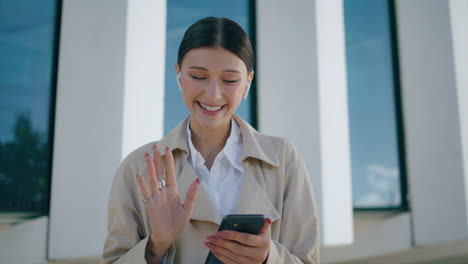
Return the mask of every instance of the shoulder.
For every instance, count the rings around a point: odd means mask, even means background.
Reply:
[[[274,167],[280,167],[285,165],[285,160],[289,159],[291,155],[296,155],[298,154],[297,150],[291,142],[284,137],[271,135],[260,132],[238,116],[233,116],[239,125],[243,136],[244,152],[244,158],[252,157],[262,161],[271,165]]]
[[[267,145],[271,145],[278,158],[279,165],[280,167],[285,166],[292,160],[295,160],[301,157],[300,153],[298,149],[291,140],[285,137],[271,135],[256,131],[255,133],[256,138],[260,141],[263,142],[263,146]]]
[[[271,143],[271,144],[278,154],[284,154],[285,151],[290,151],[295,148],[294,147],[290,140],[288,138],[284,137],[271,135],[256,131],[256,136],[262,141]]]
[[[277,158],[277,167],[278,171],[282,174],[288,179],[298,179],[306,177],[308,173],[307,167],[300,151],[296,145],[289,139],[284,137],[270,135],[258,132],[255,132],[258,134],[256,136],[259,140],[265,142],[261,145],[271,145],[270,153],[274,151]]]

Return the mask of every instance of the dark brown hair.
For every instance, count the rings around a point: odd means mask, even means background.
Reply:
[[[254,56],[251,43],[246,33],[239,24],[227,18],[207,17],[197,21],[189,27],[185,33],[179,48],[178,55],[178,63],[181,68],[184,55],[192,49],[204,47],[221,47],[235,54],[244,62],[247,67],[248,72],[252,71],[254,67]]]

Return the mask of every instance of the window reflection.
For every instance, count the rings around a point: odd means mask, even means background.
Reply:
[[[56,17],[56,1],[1,1],[0,6],[0,131],[0,212],[45,212],[48,208],[50,172],[50,147],[51,141],[49,123],[51,107],[53,64],[55,46],[54,40]]]
[[[396,83],[393,68],[393,57],[390,9],[391,5],[388,0],[344,0],[347,62],[350,124],[351,155],[353,186],[353,201],[355,208],[379,208],[398,207],[402,206],[401,175],[399,157],[397,119],[396,120],[395,87]]]

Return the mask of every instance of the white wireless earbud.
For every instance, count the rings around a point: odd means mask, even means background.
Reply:
[[[179,72],[176,77],[177,83],[180,91],[182,91],[182,89],[180,81],[180,77],[181,73]]]
[[[250,88],[251,85],[248,81],[247,83],[247,90],[243,98],[246,99],[248,95]]]
[[[249,82],[247,82],[247,89],[245,94],[243,98],[246,99],[247,99],[248,94],[250,89],[251,83]],[[253,77],[253,69],[249,75],[252,79]],[[251,78],[250,80],[252,80]]]

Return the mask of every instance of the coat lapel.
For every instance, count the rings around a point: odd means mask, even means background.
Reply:
[[[191,219],[196,220],[213,222],[219,225],[221,220],[217,207],[211,199],[208,192],[207,192],[202,183],[200,183],[192,214]],[[178,185],[180,194],[182,201],[185,201],[186,192],[191,183],[196,180],[198,176],[188,162],[186,158],[182,161],[183,163],[183,167],[178,179]]]
[[[236,121],[240,128],[243,139],[242,161],[245,167],[243,179],[239,191],[238,199],[233,214],[262,214],[273,221],[279,219],[280,215],[269,198],[265,187],[256,180],[270,176],[268,175],[263,175],[263,171],[257,166],[253,166],[249,159],[252,158],[261,162],[265,162],[275,167],[279,166],[279,160],[274,146],[269,137],[259,133],[252,127],[237,115],[233,115],[234,120]],[[188,162],[187,158],[189,152],[187,144],[187,138],[186,128],[189,116],[174,129],[157,144],[163,156],[164,147],[168,146],[173,152],[178,149],[182,151],[174,155],[178,174],[178,185],[180,194],[182,201],[185,201],[186,192],[191,183],[196,180],[198,176]],[[200,184],[191,219],[195,220],[206,221],[219,224],[222,220],[217,207],[211,199],[203,184]]]
[[[264,187],[259,184],[254,174],[262,174],[261,170],[257,170],[246,163],[246,167],[240,187],[237,201],[232,214],[262,214],[267,218],[274,221],[280,218],[280,215],[270,200]],[[191,218],[193,220],[208,221],[219,225],[222,219],[217,208],[202,183],[200,185]],[[180,175],[178,179],[178,185],[182,201],[185,201],[186,191],[192,182],[196,180],[197,176],[195,172],[188,162],[185,161]],[[257,177],[263,177],[263,175],[257,175]]]
[[[177,175],[177,179],[181,200],[185,201],[187,191],[190,184],[198,178],[196,173],[188,162],[188,155],[189,151],[187,143],[187,136],[186,129],[189,118],[188,115],[179,125],[168,133],[158,144],[158,148],[160,149],[161,155],[164,155],[164,149],[167,145],[174,154],[175,167]],[[191,218],[194,220],[207,221],[220,224],[221,219],[217,207],[211,199],[203,184],[200,184]]]
[[[237,203],[234,210],[232,214],[262,214],[273,222],[280,218],[280,215],[274,206],[269,198],[267,193],[265,187],[261,186],[254,175],[254,173],[261,173],[261,170],[256,170],[245,162],[246,169],[244,173],[243,179],[240,187],[239,192]],[[257,175],[257,177],[263,177],[263,175]]]
[[[279,159],[274,146],[269,137],[259,133],[239,116],[233,115],[234,120],[238,123],[243,139],[243,148],[241,160],[245,169],[242,183],[241,184],[237,204],[233,213],[238,214],[261,214],[273,221],[279,219],[280,215],[271,201],[268,195],[265,184],[260,183],[271,175],[265,175],[260,166],[254,165],[263,162],[275,167],[279,167]]]

